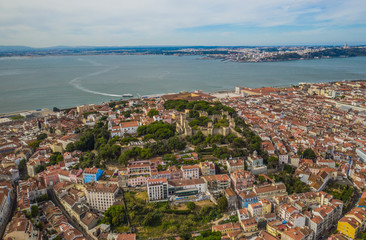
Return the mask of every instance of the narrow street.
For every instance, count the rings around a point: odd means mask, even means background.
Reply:
[[[87,233],[86,232],[80,224],[70,216],[58,199],[52,189],[47,189],[47,192],[52,201],[56,206],[60,208],[60,209],[64,215],[68,220],[70,224],[83,234],[84,236],[85,237],[90,240],[93,240],[93,238]]]

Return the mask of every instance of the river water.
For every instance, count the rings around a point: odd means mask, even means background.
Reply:
[[[201,90],[208,92],[222,90],[234,90],[235,86],[257,87],[268,86],[280,86],[294,84],[301,82],[323,82],[339,80],[347,80],[366,79],[366,57],[343,58],[256,63],[245,63],[225,62],[218,60],[203,60],[195,56],[183,56],[185,57],[154,55],[133,56],[119,55],[109,55],[105,56],[59,56],[24,58],[0,58],[0,113],[24,110],[40,109],[45,107],[51,109],[55,106],[60,108],[71,107],[88,103],[99,103],[115,99],[120,99],[123,94],[132,94],[136,97],[146,95],[184,91]]]

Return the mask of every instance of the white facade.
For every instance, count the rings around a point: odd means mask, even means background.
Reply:
[[[248,205],[248,211],[251,215],[253,217],[262,216],[263,214],[263,208],[262,203],[258,202],[259,203],[253,203]]]
[[[109,207],[113,205],[116,199],[115,198],[118,190],[117,186],[113,184],[109,185],[103,184],[90,184],[90,185],[86,187],[86,194],[87,202],[91,208],[95,209],[102,212],[106,211]]]
[[[199,178],[199,167],[197,166],[184,166],[180,169],[182,169],[183,175],[183,179],[195,179]]]
[[[356,149],[356,151],[357,155],[361,158],[363,162],[366,162],[366,148],[360,148]]]
[[[282,164],[288,164],[289,163],[288,154],[279,154],[279,163]]]
[[[8,216],[10,209],[10,204],[9,200],[8,191],[7,189],[0,189],[0,223],[1,227],[4,223],[5,225],[6,217]]]
[[[178,187],[183,190],[193,189],[197,189],[199,193],[205,193],[207,190],[207,184],[203,179],[199,178],[200,179],[194,179],[186,180],[182,179],[176,180],[172,180],[168,181],[170,187],[174,187],[176,188]]]
[[[137,132],[137,130],[138,126],[134,127],[129,127],[121,128],[122,132],[122,134],[128,133],[129,134],[136,134]]]
[[[160,179],[153,179],[148,181],[147,187],[148,191],[148,195],[149,201],[163,200],[167,200],[168,196],[168,184],[166,179],[162,178]]]
[[[300,161],[299,157],[291,157],[290,161],[292,162],[290,164],[295,167],[299,167],[299,163]]]

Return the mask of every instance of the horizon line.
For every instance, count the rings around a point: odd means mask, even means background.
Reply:
[[[275,44],[273,45],[127,45],[123,46],[113,45],[59,45],[39,47],[35,47],[24,45],[0,45],[0,48],[27,48],[38,49],[61,48],[82,48],[101,47],[108,48],[106,47],[113,48],[142,48],[146,47],[150,48],[157,47],[179,47],[183,48],[194,47],[225,47],[229,48],[236,47],[294,47],[299,46],[297,47],[314,46],[324,46],[333,47],[344,46],[344,44],[282,44],[284,45],[279,44]],[[346,42],[349,47],[351,46],[353,47],[366,46],[366,42],[365,44],[349,44]]]

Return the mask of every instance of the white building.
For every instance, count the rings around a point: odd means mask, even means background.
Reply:
[[[366,162],[366,148],[357,148],[356,151],[357,155],[360,157],[363,162]]]
[[[258,203],[252,203],[248,205],[248,211],[251,215],[252,217],[256,217],[264,215],[263,214],[263,206],[261,202],[256,202]]]
[[[197,165],[188,165],[186,166],[182,166],[181,169],[183,173],[183,179],[195,179],[199,178],[199,166]]]
[[[201,178],[197,179],[188,179],[170,180],[168,181],[169,185],[169,192],[172,192],[168,194],[170,195],[175,195],[179,194],[183,192],[190,191],[194,192],[194,190],[197,194],[204,193],[207,191],[207,185],[205,181]]]
[[[105,211],[111,206],[113,205],[116,200],[116,195],[118,191],[118,185],[114,184],[90,183],[85,185],[87,202],[91,208],[104,212]]]
[[[139,126],[139,125],[138,121],[132,121],[128,122],[122,122],[121,124],[121,128],[122,134],[127,134],[125,133],[131,134],[135,134],[137,133],[137,129]]]
[[[290,223],[295,227],[304,227],[305,225],[306,219],[304,215],[296,208],[291,204],[287,204],[287,203],[280,207],[280,211],[279,214],[281,219],[284,220],[288,221]]]
[[[289,162],[289,158],[288,153],[284,151],[280,151],[279,156],[279,163],[282,164],[288,164]]]
[[[0,188],[0,226],[3,226],[3,224],[7,224],[5,222],[10,210],[10,201],[9,190],[5,188]]]
[[[157,179],[152,179],[148,180],[147,187],[148,191],[148,195],[149,201],[166,200],[168,200],[168,183],[166,179],[167,178],[161,178]]]
[[[295,167],[299,167],[300,159],[298,155],[295,155],[291,156],[290,160],[290,164]]]

